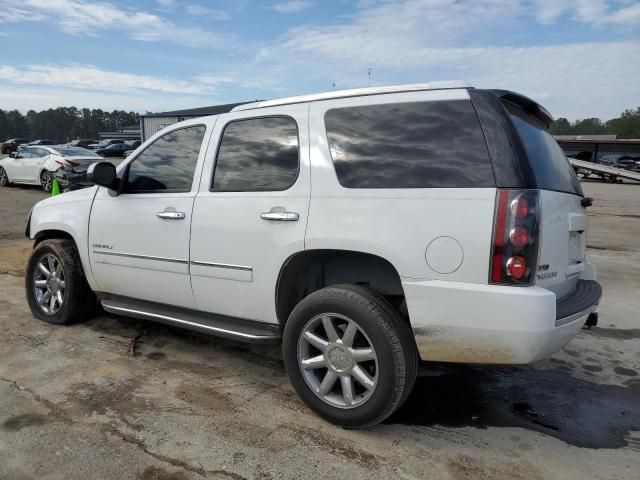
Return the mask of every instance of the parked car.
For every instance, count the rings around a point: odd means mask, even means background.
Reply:
[[[524,364],[548,357],[572,339],[584,325],[595,325],[601,290],[594,266],[586,259],[587,207],[590,203],[563,152],[548,131],[551,115],[535,102],[511,91],[473,89],[450,82],[341,91],[242,105],[225,114],[188,120],[167,127],[143,144],[143,150],[117,167],[106,161],[89,166],[88,179],[100,187],[62,194],[35,204],[27,223],[27,234],[36,244],[26,270],[26,297],[35,317],[58,325],[89,319],[96,296],[106,311],[170,324],[248,342],[281,342],[285,368],[296,391],[312,410],[331,422],[351,428],[371,426],[385,419],[405,401],[414,385],[419,360],[487,364]]]
[[[38,146],[57,145],[61,143],[61,142],[56,141],[47,139],[39,139],[33,141],[28,144],[30,146]]]
[[[126,158],[131,154],[136,151],[137,148],[141,146],[141,141],[137,140],[135,141],[127,142],[127,143],[131,148],[131,150],[124,152],[123,156]]]
[[[39,185],[47,192],[51,191],[54,178],[58,178],[62,188],[69,186],[69,182],[76,182],[81,183],[82,177],[86,178],[86,171],[89,164],[100,161],[101,157],[85,149],[75,147],[57,146],[45,146],[37,147],[27,146],[20,151],[11,153],[10,157],[0,160],[0,186],[6,186],[12,183]]]
[[[129,151],[133,148],[131,146],[125,143],[116,143],[103,148],[99,148],[94,150],[97,154],[103,157],[123,157],[125,152]]]
[[[105,139],[95,143],[91,144],[90,143],[89,148],[94,150],[96,149],[100,149],[108,147],[110,145],[115,144],[119,144],[124,143],[124,140],[118,139]]]
[[[98,142],[95,140],[90,140],[84,139],[86,140],[77,139],[79,140],[74,140],[65,145],[75,147],[79,147],[88,149],[89,147]]]
[[[10,139],[3,142],[0,149],[0,153],[5,154],[9,154],[18,150],[18,147],[23,144],[26,144],[30,141],[26,139],[14,138],[15,139]]]

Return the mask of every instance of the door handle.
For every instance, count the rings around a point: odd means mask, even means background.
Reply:
[[[183,212],[178,212],[174,210],[172,211],[164,210],[166,211],[158,212],[157,211],[156,216],[162,219],[177,220],[181,220],[185,218],[185,213]]]
[[[260,216],[262,219],[272,221],[297,221],[299,218],[299,214],[295,212],[281,211],[272,211],[268,212],[263,212]]]

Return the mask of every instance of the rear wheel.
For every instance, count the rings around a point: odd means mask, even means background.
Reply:
[[[79,256],[73,242],[67,239],[53,239],[43,241],[34,249],[27,266],[25,282],[26,295],[30,309],[34,316],[49,323],[58,324],[67,324],[85,320],[95,311],[96,299],[85,278]]]
[[[48,193],[52,191],[53,184],[53,180],[54,178],[52,173],[47,171],[43,171],[41,174],[40,178],[40,182],[42,187],[44,191]]]
[[[283,353],[286,368],[294,388],[311,409],[330,422],[349,428],[364,428],[381,422],[397,409],[407,397],[415,381],[417,370],[417,355],[414,341],[407,324],[385,300],[366,288],[352,285],[326,287],[304,298],[292,312],[286,325],[283,340]]]
[[[6,172],[3,167],[0,167],[0,187],[8,186],[10,184],[8,176]]]

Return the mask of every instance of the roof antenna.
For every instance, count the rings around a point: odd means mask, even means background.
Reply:
[[[371,83],[371,77],[372,69],[370,66],[368,69],[368,87],[370,87]]]

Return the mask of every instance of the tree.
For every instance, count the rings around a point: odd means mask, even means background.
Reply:
[[[637,139],[640,138],[640,106],[634,110],[632,109],[628,109],[623,112],[619,118],[609,120],[606,125],[608,129],[617,134],[619,138],[633,138]]]

